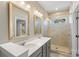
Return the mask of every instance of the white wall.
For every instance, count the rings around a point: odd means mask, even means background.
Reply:
[[[44,36],[48,36],[48,35],[49,23],[45,18],[43,21],[42,19],[42,25],[43,31],[42,29],[43,35]]]
[[[0,2],[0,44],[3,43],[8,42],[8,8],[7,8],[8,6],[7,2]]]

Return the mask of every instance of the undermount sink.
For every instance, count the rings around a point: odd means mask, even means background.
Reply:
[[[42,47],[50,38],[47,38],[41,37],[39,38],[33,38],[29,39],[26,41],[24,41],[17,44],[19,44],[25,47],[26,48],[28,48],[28,56],[31,56],[34,52],[35,54],[35,50],[36,51]]]
[[[29,49],[27,47],[27,49],[23,46],[10,42],[6,43],[5,43],[1,45],[0,46],[0,50],[2,54],[2,56],[5,55],[3,56],[10,57],[24,57],[28,56],[28,53]]]
[[[24,45],[25,46],[30,46],[32,47],[35,46],[33,47],[38,46],[42,43],[40,41],[42,40],[38,39],[37,40],[33,40],[29,42],[25,42]]]
[[[24,44],[24,46],[32,48],[33,47],[38,46],[36,44],[32,43],[28,43]]]
[[[32,40],[28,42],[25,42],[22,44],[20,44],[26,47],[32,48],[40,46],[44,41],[43,39],[45,38],[41,37],[39,38],[32,38]]]

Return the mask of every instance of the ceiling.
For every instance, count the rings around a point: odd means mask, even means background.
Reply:
[[[38,1],[38,2],[48,13],[55,12],[63,11],[68,10],[72,3],[71,1]]]

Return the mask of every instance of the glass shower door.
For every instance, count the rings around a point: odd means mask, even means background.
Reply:
[[[76,41],[75,43],[77,44],[74,46],[76,46],[75,50],[76,48],[76,56],[79,56],[79,9],[77,8],[79,8],[78,6],[74,13],[74,19],[75,25],[74,23],[75,27],[74,26],[75,30],[75,35],[76,39],[75,37]]]

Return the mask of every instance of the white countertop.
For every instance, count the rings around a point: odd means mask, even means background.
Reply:
[[[44,37],[40,37],[42,38],[33,38],[29,41],[26,41],[25,49],[26,48],[28,48],[29,49],[28,54],[28,58],[30,56],[41,47],[48,41],[52,38]],[[26,45],[30,43],[34,43],[35,44],[32,48],[32,46],[28,46]],[[34,39],[34,40],[33,41],[33,39]]]
[[[37,39],[35,43],[35,44],[39,44],[33,48],[30,49],[28,48],[29,49],[28,54],[28,56],[30,56],[41,47],[48,41],[51,39],[46,37],[41,37],[41,39]]]
[[[37,38],[37,37],[34,38],[34,37],[27,40],[22,41],[14,43],[10,42],[6,44],[7,43],[0,45],[0,47],[6,50],[11,54],[17,57],[18,56],[19,56],[24,53],[28,51],[28,53],[27,57],[31,56],[31,55],[41,47],[48,41],[52,38],[44,37]],[[26,43],[24,45],[20,45],[24,42]],[[30,44],[31,44],[31,45],[30,46]]]
[[[8,55],[6,56],[14,57],[12,56],[16,57],[20,56],[24,53],[28,51],[28,49],[27,49],[23,46],[10,42],[3,44],[0,45],[0,50],[4,52],[6,54]]]

